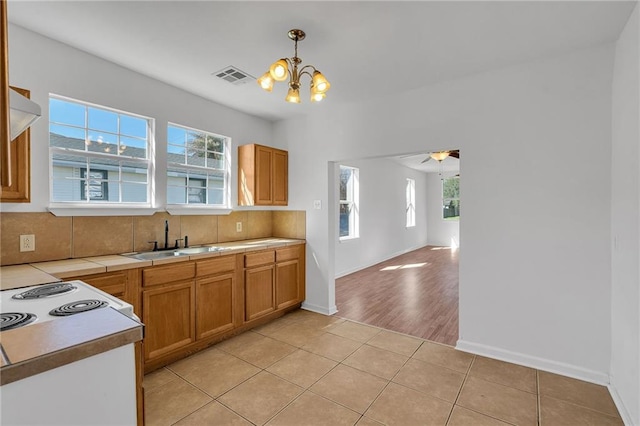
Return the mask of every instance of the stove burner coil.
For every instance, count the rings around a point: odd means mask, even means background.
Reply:
[[[70,283],[55,283],[40,286],[23,292],[12,296],[13,299],[24,300],[36,299],[59,295],[67,293],[76,289],[76,286]]]
[[[17,328],[31,323],[37,319],[36,315],[30,313],[12,312],[7,313],[0,313],[0,331],[4,331]]]
[[[96,309],[107,307],[109,304],[105,301],[93,299],[87,300],[82,300],[69,303],[61,306],[50,311],[49,314],[53,316],[68,316]]]

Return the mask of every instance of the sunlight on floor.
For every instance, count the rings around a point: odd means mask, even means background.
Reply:
[[[388,266],[384,268],[383,268],[379,271],[386,271],[402,269],[407,269],[423,267],[429,263],[416,263],[416,264],[396,265],[392,266]]]

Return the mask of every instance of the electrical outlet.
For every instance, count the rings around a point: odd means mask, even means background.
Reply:
[[[236,225],[236,231],[238,232],[242,232],[242,222],[237,222]]]
[[[20,252],[24,252],[35,251],[35,235],[31,234],[29,235],[20,235]]]
[[[314,200],[313,204],[313,208],[319,210],[323,207],[322,206],[321,200]]]

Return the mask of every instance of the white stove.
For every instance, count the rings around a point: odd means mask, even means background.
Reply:
[[[0,423],[15,425],[72,425],[95,426],[136,425],[136,362],[134,344],[130,343],[17,381],[0,386],[0,405],[2,409],[2,419]],[[137,321],[131,305],[81,281],[68,281],[9,290],[0,291],[1,331],[14,330],[42,322],[51,321],[88,310],[113,308]],[[19,324],[11,324],[16,318],[24,315],[28,318],[18,318]],[[38,401],[38,409],[33,410],[33,401]]]
[[[128,316],[137,320],[131,305],[79,280],[69,281],[1,291],[0,298],[1,330],[7,330],[51,320],[95,309],[113,308]]]

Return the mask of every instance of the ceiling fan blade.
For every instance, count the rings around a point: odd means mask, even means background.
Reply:
[[[460,154],[459,155],[459,150],[452,150],[454,151],[449,151],[449,156],[456,158],[460,159],[459,158]]]
[[[431,158],[431,156],[427,156],[421,163],[422,164],[428,162]]]

